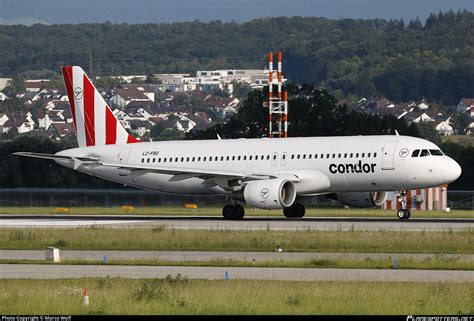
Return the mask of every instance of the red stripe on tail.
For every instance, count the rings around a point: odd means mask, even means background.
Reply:
[[[127,142],[128,143],[136,143],[141,142],[140,140],[130,135],[128,135]]]
[[[72,69],[71,65],[66,67],[61,67],[62,71],[63,77],[65,83],[66,89],[68,95],[69,103],[70,106],[73,119],[74,128],[77,130],[75,110],[74,95],[73,89],[72,74]]]
[[[106,120],[105,118],[106,124],[106,145],[112,144],[116,144],[117,130],[117,119],[108,106],[106,106]]]
[[[83,76],[84,100],[84,114],[86,137],[86,146],[95,146],[95,136],[94,109],[95,89],[88,79],[86,75]]]

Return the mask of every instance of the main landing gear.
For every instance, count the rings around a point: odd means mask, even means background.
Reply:
[[[295,203],[289,207],[283,209],[283,214],[284,212],[285,217],[290,218],[302,218],[305,214],[305,206],[299,203]]]
[[[245,210],[244,207],[238,204],[229,204],[225,206],[224,207],[222,211],[223,217],[226,219],[238,220],[243,218],[245,214]]]
[[[402,220],[406,220],[410,218],[411,214],[410,210],[408,209],[407,208],[407,202],[406,191],[401,189],[400,194],[401,207],[397,212],[397,217]]]

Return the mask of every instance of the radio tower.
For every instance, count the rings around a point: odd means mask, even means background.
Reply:
[[[269,60],[268,102],[263,105],[269,108],[269,116],[268,137],[271,138],[275,137],[284,138],[288,137],[288,98],[287,91],[284,91],[282,96],[282,56],[281,52],[278,52],[277,81],[278,89],[278,97],[273,97],[273,88],[274,84],[273,73],[273,51],[268,54]],[[273,130],[275,123],[277,130]]]

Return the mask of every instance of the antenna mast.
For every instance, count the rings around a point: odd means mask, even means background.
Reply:
[[[277,79],[278,93],[276,98],[273,95],[274,78],[273,76],[274,72],[273,67],[273,52],[270,52],[268,56],[269,61],[268,96],[268,101],[263,106],[269,108],[269,112],[268,137],[271,138],[276,137],[283,138],[288,138],[288,96],[287,91],[282,91],[282,84],[283,80],[282,71],[282,53],[278,51]],[[275,124],[277,130],[273,129]]]

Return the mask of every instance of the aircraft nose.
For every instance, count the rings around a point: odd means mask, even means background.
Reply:
[[[459,178],[462,172],[462,170],[459,164],[454,160],[450,158],[449,159],[449,163],[447,167],[446,165],[445,171],[445,175],[449,182],[452,182]]]

